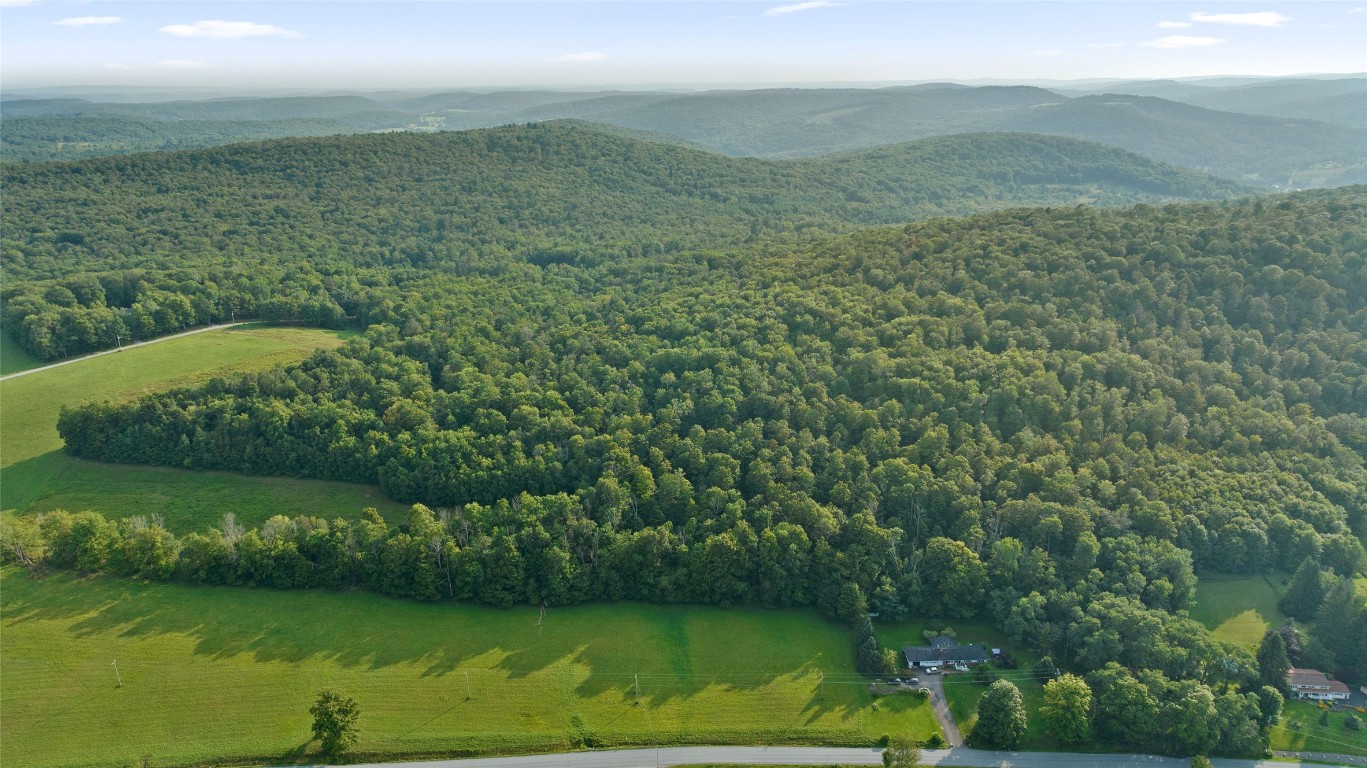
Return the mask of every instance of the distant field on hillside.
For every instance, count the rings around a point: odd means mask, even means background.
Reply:
[[[1277,608],[1283,575],[1274,573],[1269,575],[1203,577],[1197,585],[1196,602],[1190,612],[1193,618],[1211,630],[1217,638],[1255,651],[1267,629],[1282,625],[1287,617]]]
[[[3,763],[35,767],[130,764],[146,756],[154,766],[220,759],[264,762],[300,759],[309,735],[308,708],[318,689],[332,687],[357,698],[362,711],[360,753],[386,757],[476,751],[562,750],[584,741],[601,744],[736,743],[871,744],[884,733],[905,732],[922,739],[936,731],[929,706],[908,696],[873,699],[854,670],[849,628],[808,611],[729,610],[683,606],[605,605],[552,609],[541,619],[534,607],[504,610],[396,601],[368,594],[201,588],[59,574],[37,582],[12,567],[3,572],[0,742]],[[113,661],[117,660],[124,687],[115,688]],[[474,699],[466,701],[466,672]]]
[[[236,370],[259,370],[304,358],[316,348],[340,345],[343,333],[311,329],[249,326],[238,329],[198,334],[94,358],[0,383],[0,510],[24,514],[60,508],[71,510],[95,509],[114,519],[139,514],[164,516],[168,526],[179,532],[206,528],[230,510],[249,525],[277,513],[327,516],[354,516],[365,506],[375,506],[388,516],[398,515],[402,507],[384,498],[378,488],[346,484],[187,471],[154,467],[111,465],[82,461],[63,455],[55,426],[60,406],[105,399],[126,400],[148,392],[199,382],[213,375]],[[8,341],[3,353],[9,359]]]

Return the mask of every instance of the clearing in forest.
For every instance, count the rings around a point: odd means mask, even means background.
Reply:
[[[391,519],[401,514],[402,506],[388,501],[377,487],[284,478],[253,478],[229,473],[194,472],[156,467],[101,464],[64,456],[55,426],[60,407],[101,400],[126,400],[150,392],[190,385],[228,372],[260,370],[300,360],[318,348],[339,346],[343,333],[315,329],[245,326],[231,330],[203,333],[93,358],[0,383],[0,508],[7,513],[29,514],[56,509],[99,511],[111,520],[136,515],[163,516],[169,529],[179,533],[211,527],[229,510],[245,525],[254,525],[275,514],[354,517],[366,506],[374,506]]]

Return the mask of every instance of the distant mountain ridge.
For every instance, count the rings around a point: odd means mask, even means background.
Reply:
[[[615,254],[651,252],[991,210],[1024,205],[1118,205],[1179,199],[1219,199],[1245,193],[1248,189],[1195,172],[1167,167],[1118,150],[1063,138],[1007,134],[956,136],[800,161],[775,161],[728,157],[565,122],[460,132],[410,133],[282,140],[172,153],[96,159],[72,163],[4,166],[3,267],[14,278],[51,276],[69,271],[161,266],[189,261],[338,260],[358,264],[400,263],[465,269],[516,260],[540,263],[613,259]]]
[[[1330,114],[1331,105],[1350,116],[1367,97],[1347,80],[1311,81],[1320,94],[1298,101],[1290,96],[1300,86],[1278,82],[1222,87],[1172,83],[1135,84],[1137,94],[1071,95],[1032,86],[966,86],[944,83],[878,88],[774,89],[688,93],[607,91],[591,92],[522,91],[356,94],[302,97],[242,98],[146,103],[99,103],[70,99],[5,101],[0,129],[6,140],[6,159],[55,159],[196,144],[187,127],[171,128],[167,121],[245,121],[241,129],[207,125],[200,143],[216,143],[219,134],[255,138],[278,137],[281,125],[253,121],[324,118],[337,133],[383,130],[459,130],[572,118],[672,136],[731,155],[771,158],[808,157],[958,133],[1001,132],[1046,133],[1102,143],[1166,163],[1205,170],[1228,179],[1274,188],[1330,186],[1367,181],[1367,127],[1304,118]],[[111,139],[109,124],[87,119],[92,116],[142,121],[135,129],[148,137],[142,145]],[[1149,91],[1186,99],[1204,91],[1224,109],[1249,111],[1261,103],[1273,116],[1226,111],[1145,95]],[[54,120],[47,126],[22,122],[36,115]],[[42,130],[67,137],[59,144]]]
[[[1346,77],[1338,79],[1291,78],[1222,87],[1172,80],[1140,81],[1114,84],[1098,89],[1069,89],[1061,91],[1066,94],[1108,93],[1151,96],[1216,110],[1294,119],[1311,119],[1353,127],[1367,127],[1367,77]]]

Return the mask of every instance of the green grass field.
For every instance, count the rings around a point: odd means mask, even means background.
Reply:
[[[16,344],[10,337],[8,333],[0,333],[0,375],[5,375],[41,366],[44,362],[32,356]]]
[[[539,622],[536,608],[500,610],[396,601],[369,594],[208,588],[56,574],[38,582],[10,567],[0,577],[0,670],[5,684],[0,689],[0,764],[37,767],[130,765],[144,757],[161,766],[207,761],[289,761],[303,758],[307,747],[310,703],[318,690],[330,686],[355,697],[362,708],[360,753],[386,756],[561,749],[572,747],[577,733],[602,744],[703,743],[796,743],[867,744],[898,730],[923,739],[936,729],[929,705],[908,696],[873,699],[853,671],[850,630],[807,611],[728,610],[685,606],[605,605],[552,609]],[[124,685],[115,687],[114,660]],[[474,698],[466,701],[466,672]]]
[[[402,507],[384,498],[377,487],[277,478],[253,478],[227,473],[194,472],[154,467],[108,465],[74,459],[64,455],[54,426],[60,406],[104,399],[123,400],[152,391],[187,385],[231,370],[257,370],[302,359],[316,348],[339,345],[342,333],[309,329],[248,326],[228,331],[202,333],[90,359],[0,383],[0,508],[9,513],[27,514],[62,508],[75,511],[93,508],[114,519],[140,514],[161,517],[177,532],[207,528],[231,510],[246,524],[254,524],[274,514],[307,514],[326,517],[355,516],[365,506],[375,506],[389,518],[401,517]]]
[[[1197,586],[1196,603],[1190,612],[1192,617],[1210,629],[1217,638],[1255,651],[1267,629],[1281,626],[1287,619],[1276,606],[1280,595],[1282,574],[1269,575],[1202,577]]]
[[[1318,722],[1321,712],[1315,704],[1298,701],[1287,701],[1280,722],[1269,730],[1272,750],[1299,751],[1313,751],[1357,755],[1367,755],[1367,729],[1351,732],[1344,725],[1348,712],[1330,712],[1328,726],[1321,726]],[[1367,719],[1367,715],[1357,714],[1359,718]]]

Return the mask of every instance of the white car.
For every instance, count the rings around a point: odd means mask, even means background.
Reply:
[[[925,673],[930,674],[938,674],[940,670],[939,667],[932,666],[924,669]]]

